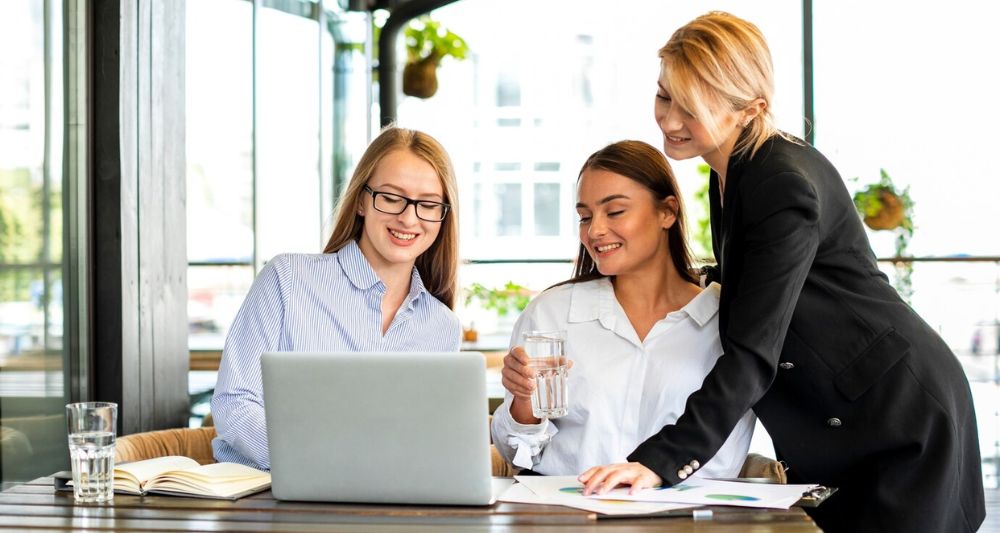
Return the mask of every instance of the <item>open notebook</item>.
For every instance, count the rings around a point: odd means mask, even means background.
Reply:
[[[221,499],[237,499],[244,496],[265,490],[270,487],[271,480],[270,474],[237,463],[220,463],[201,465],[191,458],[179,456],[168,456],[116,465],[114,472],[114,490],[118,493],[142,495],[150,493]]]

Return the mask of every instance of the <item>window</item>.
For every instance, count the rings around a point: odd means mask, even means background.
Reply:
[[[259,4],[245,0],[206,0],[187,3],[187,95],[189,344],[196,367],[212,368],[220,355],[228,329],[260,268],[275,255],[287,252],[320,253],[328,236],[336,197],[355,161],[366,146],[369,119],[365,85],[370,82],[361,50],[369,23],[365,14],[323,10],[314,2],[265,1]],[[215,372],[192,371],[188,387],[195,400],[195,416],[207,414],[207,399],[215,383]]]
[[[1000,110],[993,104],[996,81],[988,51],[1000,49],[1000,37],[991,25],[1000,14],[1000,5],[977,3],[975,16],[969,18],[967,5],[938,9],[910,9],[900,3],[876,4],[852,2],[814,3],[816,145],[838,167],[850,192],[879,180],[880,169],[885,169],[898,187],[907,187],[914,202],[915,231],[907,253],[912,256],[912,307],[944,338],[966,368],[976,405],[985,483],[991,487],[1000,487],[1000,420],[997,416],[998,388],[995,368],[1000,356],[1000,237],[994,228],[1000,225],[995,204],[1000,197],[1000,181],[996,175],[992,145]],[[868,232],[876,255],[885,258],[895,256],[895,232]],[[892,280],[897,270],[890,261],[880,263]]]
[[[63,213],[67,198],[63,185],[64,88],[62,3],[33,1],[0,4],[0,69],[4,74],[0,79],[0,425],[4,429],[0,468],[0,484],[30,480],[68,467],[64,415],[68,397],[69,368],[64,368],[64,326],[67,321],[63,280],[66,273]]]
[[[564,0],[541,2],[517,0],[499,3],[458,2],[434,11],[433,16],[468,41],[472,53],[467,61],[444,60],[439,70],[438,95],[428,100],[405,98],[398,105],[399,124],[424,130],[436,136],[451,154],[459,175],[461,202],[461,255],[468,263],[461,271],[462,284],[501,285],[517,273],[518,281],[537,291],[568,277],[578,250],[575,192],[577,174],[586,157],[606,144],[623,139],[640,139],[658,147],[663,143],[651,113],[659,64],[656,52],[667,40],[673,28],[710,9],[724,9],[753,18],[771,40],[782,101],[777,112],[780,126],[793,133],[802,134],[801,2],[786,0],[765,8],[738,2],[680,4],[633,0],[613,4]],[[704,180],[693,160],[673,163],[688,204]],[[535,280],[538,260],[553,262],[549,273]],[[505,267],[495,272],[475,265],[503,260]],[[526,267],[521,274],[517,262]]]

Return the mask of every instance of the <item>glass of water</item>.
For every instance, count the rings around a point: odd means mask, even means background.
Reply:
[[[567,374],[567,361],[564,350],[566,331],[532,331],[524,333],[524,348],[529,359],[529,367],[534,371],[535,387],[531,399],[533,415],[538,418],[556,418],[568,415]]]
[[[82,503],[93,503],[108,502],[113,499],[113,480],[115,445],[115,435],[117,424],[117,404],[109,402],[83,402],[66,405],[67,413],[69,449],[72,469],[75,501]]]

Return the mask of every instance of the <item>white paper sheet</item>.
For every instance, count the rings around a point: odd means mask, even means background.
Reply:
[[[727,505],[732,506],[787,509],[799,500],[804,493],[818,487],[813,484],[768,484],[704,479],[693,479],[671,487],[642,490],[633,495],[628,494],[628,488],[617,488],[595,498],[632,501],[680,503],[692,505]]]
[[[515,476],[519,483],[512,486],[499,497],[500,502],[558,505],[571,507],[608,515],[648,514],[692,508],[689,504],[658,503],[635,501],[601,500],[583,496],[580,491],[583,485],[577,481],[575,476]]]

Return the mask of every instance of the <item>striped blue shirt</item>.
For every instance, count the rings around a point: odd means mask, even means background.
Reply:
[[[416,268],[412,272],[409,292],[383,337],[381,303],[386,290],[355,241],[350,242],[338,252],[330,254],[285,254],[274,257],[259,273],[233,323],[226,339],[216,387],[211,406],[218,433],[212,444],[216,460],[234,462],[269,470],[269,461],[261,378],[261,354],[267,351],[338,351],[342,352],[457,351],[460,346],[461,327],[457,316],[426,290]]]

